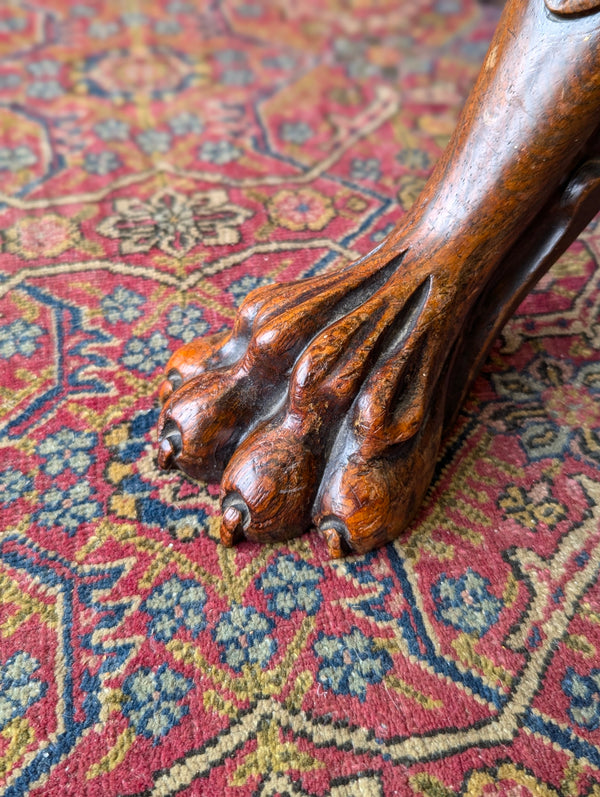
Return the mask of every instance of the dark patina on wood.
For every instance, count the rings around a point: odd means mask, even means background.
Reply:
[[[222,541],[229,546],[243,539],[266,541],[289,539],[316,526],[325,537],[331,556],[363,553],[399,536],[414,516],[430,483],[443,434],[452,422],[493,341],[522,298],[600,209],[600,17],[592,0],[512,0],[507,4],[477,81],[450,142],[419,199],[382,245],[354,264],[332,273],[290,284],[265,287],[252,292],[244,301],[230,333],[196,341],[178,351],[170,360],[161,393],[164,406],[159,423],[159,462],[162,468],[177,467],[197,479],[221,480]]]

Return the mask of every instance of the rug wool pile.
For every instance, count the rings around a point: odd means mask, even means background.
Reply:
[[[276,546],[224,549],[218,542],[217,489],[156,468],[155,432],[161,371],[171,351],[197,336],[230,326],[240,300],[256,285],[314,274],[370,251],[411,204],[442,151],[485,53],[499,12],[467,0],[362,3],[237,0],[218,2],[25,0],[0,4],[0,791],[5,797],[155,795],[356,797],[482,795],[600,795],[600,237],[594,222],[524,303],[497,343],[443,451],[430,495],[406,537],[373,555],[332,563],[316,534]]]

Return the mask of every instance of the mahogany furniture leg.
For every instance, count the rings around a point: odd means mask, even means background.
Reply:
[[[600,209],[600,16],[593,0],[509,0],[478,79],[449,144],[418,201],[383,244],[349,267],[304,281],[256,289],[244,300],[231,333],[193,342],[171,357],[161,395],[165,403],[159,422],[159,462],[162,468],[178,467],[195,478],[221,481],[223,543],[229,546],[242,539],[268,541],[292,538],[314,525],[324,534],[331,556],[362,553],[397,537],[414,516],[431,480],[443,431],[453,420],[495,336],[525,294]]]

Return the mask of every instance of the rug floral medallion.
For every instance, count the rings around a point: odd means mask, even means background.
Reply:
[[[401,540],[367,556],[332,562],[315,533],[286,544],[225,549],[218,543],[218,489],[157,468],[155,433],[161,372],[171,352],[197,336],[229,327],[242,297],[257,285],[320,273],[370,251],[412,203],[448,139],[498,18],[498,10],[466,0],[290,3],[284,0],[25,2],[0,4],[0,792],[6,797],[219,795],[268,797],[515,796],[600,795],[600,228],[592,224],[529,296],[497,342],[442,452],[432,488],[416,521]]]

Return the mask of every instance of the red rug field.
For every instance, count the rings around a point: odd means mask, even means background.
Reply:
[[[332,562],[316,533],[285,544],[224,549],[218,541],[218,488],[158,470],[156,459],[157,392],[166,360],[183,342],[230,326],[240,300],[256,285],[314,274],[370,251],[417,196],[446,143],[485,54],[499,11],[468,0],[345,2],[341,0],[91,0],[0,3],[0,710],[0,793],[6,797],[92,797],[194,795],[237,797],[451,797],[550,797],[600,794],[600,225],[592,224],[526,300],[497,343],[442,451],[432,490],[405,537],[370,556]]]

